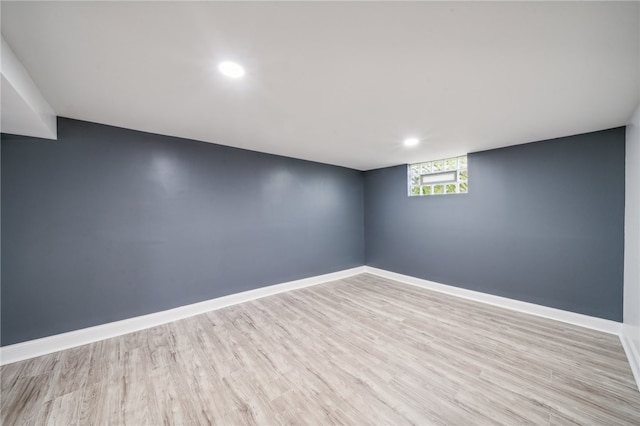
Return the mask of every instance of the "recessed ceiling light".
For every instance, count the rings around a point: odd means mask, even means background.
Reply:
[[[221,73],[226,76],[230,78],[240,78],[245,75],[245,71],[243,67],[235,62],[226,61],[219,64],[218,68]]]
[[[408,138],[404,140],[403,143],[405,147],[413,147],[418,145],[419,143],[419,139],[415,138]]]

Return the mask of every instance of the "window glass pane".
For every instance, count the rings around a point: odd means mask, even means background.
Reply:
[[[408,192],[408,196],[425,196],[439,194],[455,194],[468,192],[468,172],[467,168],[468,162],[467,156],[461,156],[459,157],[437,160],[407,165],[408,174],[407,178]]]
[[[439,173],[434,173],[421,176],[421,182],[424,184],[452,182],[456,181],[456,175],[455,171],[451,171],[447,172]]]

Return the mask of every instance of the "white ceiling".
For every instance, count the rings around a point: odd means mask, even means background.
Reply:
[[[640,101],[640,2],[470,2],[394,2],[378,3],[356,2],[209,3],[169,2],[2,2],[2,33],[57,115],[350,167],[362,170],[445,157],[458,154],[625,125]],[[241,80],[227,80],[216,71],[217,63],[228,58],[244,64],[248,74]],[[421,146],[406,150],[400,142],[409,135],[421,138]]]
[[[1,45],[0,72],[1,76],[0,89],[1,96],[0,113],[0,130],[5,133],[51,139],[57,139],[57,118],[55,112],[46,101],[22,64],[2,36]]]

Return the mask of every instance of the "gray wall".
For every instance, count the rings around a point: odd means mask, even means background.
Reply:
[[[617,321],[622,321],[624,217],[625,129],[619,128],[610,130],[469,154],[469,194],[419,197],[407,197],[406,165],[370,171],[365,174],[365,232],[367,265],[442,283]]]
[[[2,345],[9,344],[140,315],[273,284],[363,265],[363,175],[359,171],[187,140],[59,118],[58,142],[2,134],[1,172],[2,198],[2,312]]]
[[[9,344],[166,309],[263,286],[367,264],[376,267],[452,285],[618,321],[622,320],[624,201],[624,128],[470,154],[470,194],[407,198],[405,165],[362,173],[348,169],[197,142],[60,118],[58,142],[2,134],[1,159],[2,346]]]

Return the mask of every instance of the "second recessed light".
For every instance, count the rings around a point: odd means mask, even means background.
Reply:
[[[418,145],[420,141],[416,138],[408,138],[403,141],[404,146],[409,147],[413,147]]]
[[[218,68],[221,73],[227,77],[236,79],[244,76],[245,72],[244,68],[240,65],[234,62],[226,61],[219,64]]]

